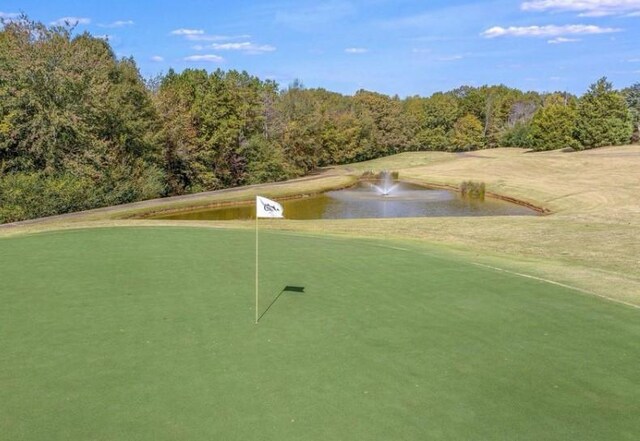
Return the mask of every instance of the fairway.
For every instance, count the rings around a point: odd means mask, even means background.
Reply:
[[[254,325],[254,236],[252,231],[199,228],[107,228],[54,232],[0,239],[0,439],[19,440],[504,440],[636,440],[640,431],[640,311],[558,286],[480,267],[435,248],[413,246],[408,250],[394,242],[318,237],[266,231],[260,233],[261,321]]]

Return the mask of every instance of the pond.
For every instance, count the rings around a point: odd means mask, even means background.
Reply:
[[[360,182],[356,186],[343,190],[331,191],[318,195],[280,201],[283,206],[285,218],[301,220],[312,219],[396,218],[403,217],[481,216],[503,216],[538,215],[536,211],[526,207],[490,198],[480,201],[463,200],[456,192],[438,189],[431,189],[403,182],[395,183],[385,195],[380,187],[366,182]],[[192,220],[234,220],[255,218],[255,208],[252,204],[226,207],[203,209],[155,216],[156,219]]]

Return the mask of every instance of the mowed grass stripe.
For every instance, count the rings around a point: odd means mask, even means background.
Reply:
[[[287,285],[304,287],[304,293],[283,291],[257,325],[253,325],[254,239],[252,232],[187,228],[125,228],[59,232],[0,240],[0,424],[7,439],[189,439],[470,439],[567,440],[635,439],[640,430],[640,385],[638,381],[640,322],[637,310],[577,294],[568,289],[476,266],[453,257],[379,247],[385,242],[327,239],[261,231],[261,309],[266,309]]]

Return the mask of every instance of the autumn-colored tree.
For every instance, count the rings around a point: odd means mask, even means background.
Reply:
[[[481,122],[475,115],[467,114],[457,120],[453,127],[452,144],[451,150],[460,151],[467,151],[482,148],[484,145],[483,126]]]
[[[4,24],[0,31],[0,222],[11,221],[127,202],[164,195],[183,194],[301,176],[318,167],[366,160],[409,150],[467,150],[505,145],[543,150],[564,147],[592,147],[629,142],[634,127],[634,141],[640,134],[640,84],[618,92],[602,77],[579,100],[565,93],[553,93],[544,98],[536,92],[524,92],[504,86],[463,87],[426,98],[416,96],[403,99],[361,89],[351,96],[320,89],[307,89],[298,80],[282,91],[276,83],[237,71],[174,70],[147,82],[143,81],[133,58],[117,58],[108,41],[62,26],[49,27],[24,17]]]
[[[424,119],[421,129],[416,136],[421,150],[446,150],[450,148],[453,142],[452,138],[454,126],[460,115],[459,103],[457,98],[451,94],[437,93],[424,100]]]
[[[409,144],[409,140],[406,132],[402,124],[402,103],[398,97],[391,97],[378,93],[363,90],[359,90],[353,98],[355,111],[358,118],[369,126],[371,137],[371,145],[370,154],[368,159],[399,152],[407,150]]]
[[[160,196],[165,188],[161,170],[155,165],[160,154],[156,137],[158,121],[146,87],[133,60],[128,58],[117,59],[107,42],[86,33],[74,35],[69,27],[50,27],[22,18],[5,24],[0,32],[0,181],[0,199],[3,207],[0,222],[60,213]]]
[[[162,123],[163,162],[171,193],[176,194],[225,188],[259,180],[256,176],[251,176],[251,171],[259,170],[250,161],[265,157],[264,152],[252,154],[250,147],[263,148],[263,142],[256,141],[258,135],[264,140],[269,138],[271,131],[269,127],[271,107],[278,91],[275,83],[262,81],[244,72],[217,70],[210,74],[203,70],[188,70],[178,74],[171,71],[162,79],[155,95],[155,100]]]

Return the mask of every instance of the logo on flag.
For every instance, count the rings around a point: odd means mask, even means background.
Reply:
[[[256,218],[283,218],[283,207],[278,203],[269,199],[260,196],[256,196]]]

